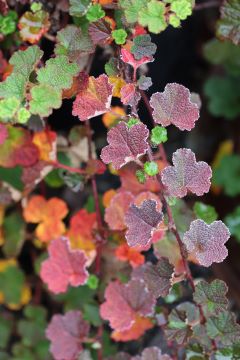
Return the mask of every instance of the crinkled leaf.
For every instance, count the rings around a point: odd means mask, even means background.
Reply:
[[[151,77],[146,77],[145,75],[141,75],[139,79],[138,80],[137,84],[140,90],[148,90],[152,85],[153,84],[152,81]]]
[[[194,295],[193,297],[195,302],[203,307],[206,316],[212,315],[216,315],[220,312],[226,310],[228,305],[228,301],[226,295],[228,289],[226,285],[223,281],[217,279],[209,283],[204,280],[199,281],[196,285]]]
[[[174,272],[174,268],[167,258],[161,257],[157,264],[147,263],[140,267],[135,269],[132,276],[135,278],[142,278],[145,282],[150,292],[157,298],[161,296],[164,297],[168,295],[172,285],[171,283],[171,279]]]
[[[171,11],[175,13],[177,17],[181,20],[185,20],[188,16],[192,14],[192,4],[193,6],[192,0],[172,0],[171,3],[170,7]]]
[[[153,57],[151,56],[146,56],[140,59],[141,60],[136,60],[134,56],[131,52],[124,48],[122,48],[121,51],[121,57],[122,61],[132,66],[135,70],[142,65],[153,61]]]
[[[139,12],[138,20],[140,24],[141,25],[145,27],[147,26],[150,32],[155,33],[157,34],[166,29],[167,25],[164,14],[165,14],[165,4],[156,0],[151,0],[147,2],[147,6],[145,7],[141,7],[140,11]]]
[[[45,11],[44,10],[40,10],[34,13],[30,11],[25,12],[21,17],[19,21],[18,26],[20,30],[20,34],[21,38],[25,41],[27,41],[33,44],[37,43],[40,39],[48,30],[50,26],[49,18],[49,14]]]
[[[130,205],[133,201],[134,200],[134,196],[130,192],[126,191],[119,191],[111,200],[110,205],[106,208],[105,212],[105,216],[104,218],[110,229],[115,230],[124,230],[126,227],[125,220],[124,222],[125,215]]]
[[[121,100],[124,105],[129,105],[133,107],[135,107],[137,106],[139,101],[141,98],[141,96],[139,92],[137,91],[136,86],[135,84],[131,83],[129,84],[127,84],[122,87],[120,92],[121,96]]]
[[[238,0],[226,0],[222,5],[220,9],[221,17],[219,21],[218,20],[217,32],[217,36],[221,39],[230,39],[234,44],[239,45],[240,43],[240,4]]]
[[[32,98],[29,103],[30,107],[30,112],[33,114],[37,114],[41,116],[46,117],[50,115],[52,113],[53,109],[57,109],[61,107],[62,101],[61,92],[46,84],[39,84],[41,85],[34,86],[31,90],[31,94]]]
[[[72,113],[74,116],[78,116],[81,121],[84,121],[91,118],[102,114],[108,111],[110,107],[112,96],[112,85],[109,83],[107,75],[103,74],[96,78],[92,76],[88,78],[86,86],[80,91],[75,100],[73,104],[73,109]]]
[[[223,261],[227,257],[228,253],[226,246],[224,245],[228,240],[230,236],[230,232],[226,226],[222,221],[215,221],[209,225],[202,220],[196,220],[191,223],[190,228],[184,235],[183,241],[188,251],[193,255],[194,255],[199,263],[200,264],[207,267],[211,265],[215,262],[219,263]]]
[[[171,196],[183,197],[186,196],[188,191],[189,191],[199,196],[201,196],[209,191],[210,185],[210,181],[212,174],[210,166],[206,163],[202,161],[198,162],[196,161],[195,154],[189,149],[183,148],[177,150],[173,155],[172,162],[173,160],[173,166],[169,166],[163,169],[161,173],[162,182],[166,187],[168,191]]]
[[[85,15],[87,11],[89,6],[90,6],[90,0],[70,0],[70,5],[69,12],[71,16],[81,17],[81,16]]]
[[[121,45],[125,44],[126,40],[128,34],[127,33],[124,29],[117,29],[113,31],[112,32],[112,38],[115,40],[116,44]]]
[[[135,58],[135,59],[140,60],[144,57],[149,57],[154,55],[157,49],[157,46],[153,43],[151,42],[151,38],[149,34],[145,34],[147,35],[142,35],[136,36],[133,40],[133,45],[131,48],[131,53],[133,53]]]
[[[236,343],[239,343],[240,335],[240,325],[236,323],[235,317],[231,312],[223,311],[225,312],[221,312],[218,316],[212,316],[207,318],[207,322],[206,325],[207,329],[207,333],[211,339],[218,340],[224,345],[232,345]]]
[[[5,122],[12,121],[20,105],[20,101],[16,98],[14,97],[11,97],[7,98],[0,100],[0,121]]]
[[[168,139],[167,133],[167,129],[161,126],[155,126],[151,131],[151,141],[154,145],[158,145],[162,143],[165,143]]]
[[[99,19],[99,20],[90,24],[89,27],[88,31],[91,39],[94,45],[106,45],[111,39],[111,34],[112,30],[110,24],[104,19]]]
[[[75,286],[82,285],[86,283],[88,277],[88,273],[86,270],[86,257],[83,251],[77,250],[71,250],[70,245],[68,239],[64,238],[59,238],[55,240],[52,240],[48,248],[49,258],[42,263],[41,266],[40,276],[45,283],[47,283],[49,290],[57,294],[57,293],[66,292],[68,285]]]
[[[89,324],[83,319],[81,311],[70,311],[63,315],[58,314],[53,316],[47,328],[46,332],[46,336],[51,342],[50,350],[55,360],[69,359],[77,359],[80,353],[83,350],[82,343],[88,335],[90,329]]]
[[[133,126],[129,128],[125,122],[119,122],[114,128],[110,129],[107,136],[107,140],[109,145],[103,148],[101,154],[101,158],[105,164],[112,163],[114,168],[119,169],[128,162],[137,160],[140,156],[145,154],[148,149],[147,137],[148,139],[149,132],[146,126],[141,123]]]
[[[126,238],[129,246],[144,246],[149,243],[154,232],[162,221],[163,220],[163,216],[162,212],[157,211],[157,202],[154,200],[146,200],[138,207],[135,205],[131,205],[125,217],[125,222],[128,228],[126,235]]]
[[[175,83],[170,83],[165,86],[164,92],[160,93],[158,92],[153,94],[150,100],[151,107],[153,108],[153,117],[156,123],[166,126],[173,124],[181,130],[186,130],[190,131],[194,126],[199,117],[199,109],[196,103],[191,102],[191,95],[188,89],[182,85]]]
[[[64,55],[61,55],[54,58],[49,59],[46,63],[45,67],[38,70],[37,75],[37,79],[40,84],[45,84],[51,86],[57,90],[61,90],[70,88],[73,82],[73,77],[77,75],[78,71],[78,65],[74,63],[69,63],[68,57]]]
[[[86,15],[87,20],[90,22],[95,22],[100,19],[104,17],[105,16],[105,12],[102,8],[100,4],[92,4],[88,9]]]
[[[240,84],[237,78],[227,76],[223,77],[215,76],[211,76],[206,82],[204,86],[204,91],[208,99],[208,108],[211,114],[218,117],[223,116],[227,119],[231,120],[237,117],[240,113],[240,103],[239,99],[240,88]]]
[[[151,316],[153,313],[155,302],[154,298],[147,289],[145,284],[143,281],[136,279],[137,280],[132,279],[126,284],[122,284],[118,282],[111,282],[106,289],[105,294],[105,301],[100,307],[100,313],[102,318],[109,321],[112,328],[116,330],[121,331],[129,329],[133,325],[136,320],[136,316],[138,315],[146,317]]]
[[[162,354],[162,352],[158,347],[152,346],[154,347],[145,348],[142,353],[141,356],[137,356],[130,359],[132,360],[169,360],[173,359],[168,355],[166,354]]]
[[[137,22],[139,12],[142,8],[144,6],[147,4],[147,0],[120,0],[119,3],[121,7],[124,11],[124,16],[125,14],[126,19],[129,23],[133,23]]]
[[[226,216],[225,219],[226,224],[228,227],[230,231],[231,235],[235,236],[238,241],[240,241],[240,206],[237,206],[234,211]]]

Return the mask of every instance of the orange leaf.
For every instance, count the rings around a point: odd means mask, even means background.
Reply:
[[[150,329],[154,326],[150,319],[148,318],[137,316],[135,321],[130,329],[123,331],[113,331],[111,337],[116,341],[121,341],[125,342],[127,341],[136,340],[143,335],[146,331]]]
[[[118,259],[122,261],[129,262],[132,267],[134,268],[139,266],[143,264],[145,259],[143,255],[137,250],[134,248],[129,247],[127,244],[120,244],[122,245],[118,246],[115,252],[115,254]]]
[[[36,145],[39,150],[39,160],[46,161],[52,161],[56,159],[56,148],[55,144],[56,140],[56,133],[52,131],[48,130],[43,130],[45,131],[37,132],[34,134],[32,142]]]
[[[116,125],[117,121],[118,120],[123,116],[127,115],[126,114],[123,108],[119,107],[120,106],[116,106],[111,108],[112,112],[108,112],[103,115],[102,120],[104,125],[108,128],[113,126]],[[119,118],[118,116],[119,114]]]

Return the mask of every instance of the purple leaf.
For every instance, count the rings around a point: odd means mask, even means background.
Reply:
[[[189,149],[183,148],[177,150],[173,155],[173,166],[169,166],[163,169],[161,173],[162,181],[171,196],[183,197],[186,196],[188,191],[190,191],[198,196],[202,196],[203,194],[208,192],[211,184],[210,180],[212,173],[210,166],[206,163],[202,161],[196,162],[195,154]]]
[[[163,93],[158,92],[152,95],[150,102],[151,106],[153,109],[153,117],[155,121],[163,126],[167,126],[173,124],[181,130],[190,130],[195,127],[195,123],[199,117],[199,109],[196,103],[191,101],[191,95],[188,89],[182,85],[175,83],[170,83],[166,85]]]
[[[226,226],[222,221],[215,221],[209,225],[202,220],[198,219],[191,223],[189,231],[186,232],[183,237],[183,242],[190,253],[195,256],[198,262],[205,267],[209,267],[213,262],[220,263],[227,257],[228,253],[227,249],[224,244],[227,242],[230,236],[230,232]]]
[[[109,131],[107,136],[107,140],[109,145],[103,148],[101,154],[101,158],[105,164],[112,163],[115,169],[119,169],[128,162],[137,160],[140,156],[145,154],[148,150],[148,146],[147,139],[149,135],[149,132],[146,126],[141,123],[133,125],[130,129],[125,122],[121,122]]]
[[[146,200],[138,207],[133,204],[130,206],[128,211],[125,217],[125,222],[128,228],[128,230],[126,234],[126,238],[129,246],[144,246],[148,244],[154,232],[163,219],[163,213],[156,210],[157,206],[157,202],[154,200]]]
[[[79,353],[83,350],[82,343],[84,339],[89,333],[89,326],[87,322],[83,320],[82,315],[80,311],[70,311],[63,315],[58,314],[53,316],[46,330],[46,336],[51,342],[50,350],[55,360],[61,360],[65,359],[70,360],[74,360],[78,358]]]
[[[168,355],[166,354],[162,354],[161,350],[158,348],[154,346],[155,347],[151,347],[144,349],[141,355],[142,356],[137,356],[130,359],[132,360],[169,360],[173,359]]]

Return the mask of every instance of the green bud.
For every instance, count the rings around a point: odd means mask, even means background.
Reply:
[[[146,182],[146,178],[145,173],[141,170],[137,170],[136,172],[136,176],[139,182],[139,183],[144,184]]]
[[[149,162],[146,162],[144,165],[144,170],[146,174],[150,176],[154,176],[158,174],[159,171],[157,163],[153,161]]]
[[[151,141],[154,145],[158,145],[162,143],[165,143],[168,139],[167,133],[167,129],[161,126],[157,126],[153,128],[151,132]]]

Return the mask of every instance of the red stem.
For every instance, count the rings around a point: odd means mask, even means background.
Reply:
[[[59,161],[51,161],[53,162],[49,162],[48,164],[54,166],[56,168],[67,170],[67,171],[80,174],[82,175],[86,175],[86,171],[85,170],[71,167],[58,162]]]

